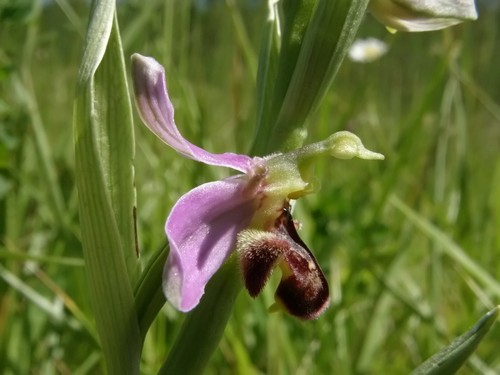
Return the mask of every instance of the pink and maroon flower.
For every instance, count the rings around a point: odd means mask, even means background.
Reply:
[[[303,319],[317,318],[329,304],[328,284],[313,255],[298,235],[290,211],[290,202],[315,190],[309,181],[311,160],[319,155],[328,154],[344,159],[356,156],[367,159],[382,159],[382,155],[366,150],[356,136],[348,132],[339,132],[324,141],[309,145],[286,154],[274,154],[263,158],[231,153],[213,154],[189,142],[180,134],[174,121],[174,110],[167,91],[164,68],[152,58],[134,54],[132,58],[133,81],[137,108],[146,126],[164,142],[183,156],[206,164],[231,168],[242,173],[222,180],[203,184],[183,195],[174,205],[166,222],[165,229],[170,245],[170,252],[164,269],[163,290],[170,303],[181,311],[188,311],[196,307],[204,293],[205,285],[234,250],[239,256],[245,285],[251,296],[255,297],[259,294],[274,268],[278,265],[282,272],[282,278],[276,293],[277,304],[293,315]]]

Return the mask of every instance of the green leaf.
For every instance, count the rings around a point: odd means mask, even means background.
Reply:
[[[115,2],[111,0],[105,0],[103,1],[93,1],[92,4],[91,14],[85,42],[85,47],[78,75],[78,90],[83,90],[89,83],[103,58],[112,27],[115,8]]]
[[[251,154],[263,154],[267,151],[262,144],[261,140],[272,129],[269,127],[272,106],[272,102],[277,66],[277,62],[279,54],[279,37],[277,31],[277,20],[274,18],[267,20],[263,34],[264,35],[260,51],[257,75],[257,118],[256,123],[257,133],[252,147]]]
[[[454,374],[465,362],[468,358],[475,350],[491,327],[498,315],[500,310],[500,306],[497,306],[480,319],[471,329],[461,336],[456,339],[449,345],[431,357],[411,373],[413,375],[427,375]]]
[[[98,331],[109,374],[139,374],[141,342],[133,294],[138,264],[135,246],[134,213],[135,192],[133,182],[134,143],[132,117],[123,56],[117,21],[114,15],[114,1],[96,1],[92,10],[85,50],[80,71],[74,108],[74,134],[76,165],[76,177],[79,199],[79,208],[84,256],[90,286],[89,291]]]
[[[265,154],[278,148],[295,148],[297,138],[301,133],[298,129],[303,128],[307,118],[316,108],[330,86],[342,62],[363,18],[369,0],[342,0],[336,1],[326,0],[310,1],[283,0],[280,21],[283,25],[281,32],[282,36],[280,43],[275,42],[275,46],[281,43],[275,75],[259,75],[259,79],[276,80],[276,85],[257,84],[259,89],[265,89],[269,92],[258,91],[258,97],[272,97],[272,104],[262,109],[269,112],[258,117],[259,122],[253,148],[257,154]],[[263,46],[269,49],[268,43]]]
[[[268,142],[273,130],[276,120],[285,97],[297,63],[305,33],[316,4],[316,0],[283,0],[272,8],[267,22],[259,59],[259,67],[257,79],[257,93],[258,103],[257,132],[252,148],[253,152],[263,155],[272,151],[273,146]]]
[[[336,1],[324,0],[319,2],[305,36],[295,70],[277,122],[276,136],[284,135],[289,128],[287,124],[291,121],[300,126],[323,98],[331,84],[356,34],[360,24],[365,14],[368,0],[342,0]],[[294,114],[289,112],[294,107]]]

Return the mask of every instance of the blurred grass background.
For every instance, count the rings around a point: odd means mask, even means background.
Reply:
[[[405,374],[472,325],[487,311],[500,303],[500,47],[500,16],[498,2],[479,2],[480,20],[437,32],[391,35],[368,14],[357,36],[380,38],[389,44],[389,52],[375,63],[361,64],[346,60],[317,113],[309,121],[309,141],[318,141],[339,130],[350,130],[359,135],[369,149],[386,154],[385,162],[325,160],[317,165],[321,191],[297,204],[295,217],[303,223],[302,237],[315,254],[330,282],[333,306],[317,321],[303,323],[281,313],[267,313],[278,278],[273,278],[263,294],[254,301],[245,293],[241,293],[221,344],[206,374]],[[104,371],[92,318],[80,245],[72,140],[72,101],[89,8],[85,1],[58,0],[46,3],[25,0],[0,2],[0,374],[95,374]],[[141,1],[120,1],[118,11],[126,58],[134,52],[154,56],[166,66],[169,90],[176,109],[176,121],[185,137],[213,152],[246,151],[251,143],[255,118],[255,70],[267,3],[255,0]],[[179,196],[195,185],[226,176],[227,171],[198,164],[182,158],[162,144],[136,120],[136,175],[139,239],[144,262],[164,241],[163,224],[170,208]],[[149,332],[144,346],[142,373],[155,374],[165,357],[183,318],[167,304]],[[461,373],[466,374],[500,374],[500,328],[497,324]]]

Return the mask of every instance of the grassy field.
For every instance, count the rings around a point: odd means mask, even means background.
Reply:
[[[317,112],[309,120],[309,141],[323,140],[335,131],[349,130],[357,134],[368,148],[386,155],[385,162],[326,160],[316,166],[321,191],[300,201],[294,217],[304,224],[300,234],[316,256],[330,282],[332,305],[320,319],[304,323],[282,313],[268,313],[279,274],[274,276],[262,295],[255,300],[241,292],[219,348],[209,364],[208,374],[406,374],[468,328],[500,302],[500,19],[498,9],[483,7],[478,20],[438,32],[393,35],[367,14],[357,36],[374,36],[389,44],[389,53],[373,63],[361,64],[346,60]],[[86,2],[60,0],[51,5],[30,7],[30,1],[11,2],[17,6],[3,11],[0,34],[0,374],[94,374],[103,372],[102,356],[92,315],[80,239],[72,129],[73,98],[88,14]],[[156,57],[166,68],[178,125],[189,140],[213,152],[246,152],[251,145],[255,119],[255,76],[266,5],[257,1],[135,1],[117,7],[126,58],[135,52]],[[143,263],[165,240],[163,226],[172,204],[185,192],[201,183],[224,177],[225,170],[207,167],[179,157],[151,134],[136,117],[136,173],[138,233]],[[152,326],[144,343],[141,372],[153,375],[162,364],[184,317],[167,304]],[[500,328],[497,323],[460,373],[465,374],[500,374]]]

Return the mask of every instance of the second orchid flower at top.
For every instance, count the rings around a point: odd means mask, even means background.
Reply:
[[[280,266],[282,277],[275,295],[276,304],[292,315],[302,319],[317,318],[329,304],[329,293],[327,281],[314,257],[297,233],[296,225],[291,216],[290,202],[314,191],[312,183],[312,164],[315,159],[327,154],[341,159],[357,157],[365,159],[383,159],[383,155],[365,149],[358,137],[348,132],[338,132],[321,142],[315,143],[287,153],[278,153],[263,157],[253,157],[233,153],[213,154],[189,142],[180,134],[174,121],[174,110],[167,91],[163,66],[152,58],[134,54],[132,58],[133,82],[137,106],[142,119],[149,129],[167,144],[183,156],[206,164],[227,167],[237,170],[240,174],[218,181],[206,183],[191,190],[179,199],[170,212],[165,227],[170,249],[163,276],[163,290],[170,303],[181,311],[188,311],[196,307],[204,293],[205,285],[234,250],[239,256],[244,283],[251,296],[258,295],[275,267]]]
[[[371,0],[369,7],[372,14],[381,22],[391,29],[402,31],[417,32],[437,30],[449,27],[468,20],[473,20],[477,19],[477,15],[474,0]]]

